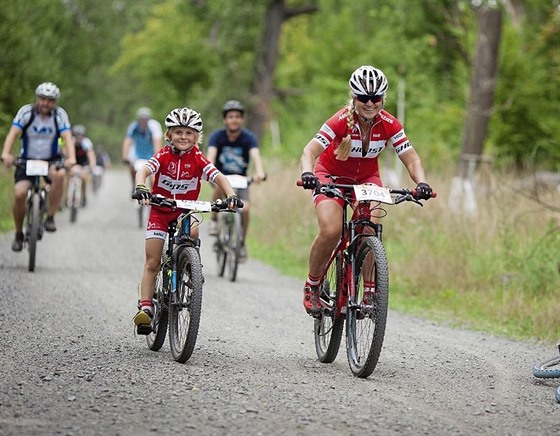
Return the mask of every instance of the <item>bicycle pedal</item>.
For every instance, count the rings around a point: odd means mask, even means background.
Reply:
[[[137,334],[140,335],[148,335],[152,333],[153,331],[152,326],[147,324],[137,325]]]

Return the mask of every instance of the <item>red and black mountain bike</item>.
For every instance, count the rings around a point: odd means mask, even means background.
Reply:
[[[382,242],[382,225],[371,220],[372,215],[378,219],[386,216],[386,211],[381,204],[399,204],[406,201],[411,201],[422,206],[415,190],[403,189],[390,189],[369,184],[365,185],[341,184],[332,176],[332,182],[320,184],[315,191],[332,198],[341,198],[344,202],[341,237],[329,260],[321,278],[320,301],[323,307],[320,314],[314,320],[314,336],[317,355],[322,363],[332,363],[337,356],[345,323],[347,357],[351,371],[357,377],[365,378],[371,375],[377,364],[383,344],[388,310],[389,280],[388,263],[385,249]],[[349,220],[349,209],[354,211]],[[301,179],[297,184],[302,186]]]

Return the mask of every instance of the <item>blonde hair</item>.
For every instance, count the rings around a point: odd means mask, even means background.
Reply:
[[[348,111],[346,119],[347,125],[347,134],[342,140],[339,145],[336,149],[334,153],[337,160],[346,161],[349,156],[351,148],[351,134],[354,124],[354,119],[355,109],[352,96],[348,104]]]
[[[200,146],[202,144],[203,140],[203,136],[204,136],[202,132],[196,132],[196,129],[194,129],[190,128],[195,131],[198,136],[196,143],[197,146]],[[171,129],[175,127],[181,127],[179,126],[171,126],[173,127],[168,127],[165,132],[165,138],[170,142],[171,142],[171,138],[170,133],[171,135]]]

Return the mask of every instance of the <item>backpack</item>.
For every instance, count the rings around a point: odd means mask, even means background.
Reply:
[[[32,108],[32,112],[30,118],[23,128],[22,131],[22,136],[23,136],[28,128],[34,120],[36,115],[37,106],[33,104]],[[60,137],[60,130],[57,121],[57,108],[55,107],[53,111],[54,121],[57,137]]]

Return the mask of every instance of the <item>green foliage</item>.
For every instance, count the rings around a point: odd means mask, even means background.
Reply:
[[[553,170],[560,170],[560,148],[557,143],[560,136],[560,124],[558,120],[560,109],[560,83],[557,79],[560,75],[560,12],[551,6],[546,24],[531,33],[531,27],[517,28],[510,24],[506,24],[502,43],[500,71],[496,95],[496,109],[490,128],[490,140],[502,165],[513,164],[518,168],[527,168],[544,167]]]

